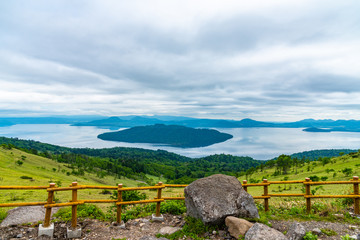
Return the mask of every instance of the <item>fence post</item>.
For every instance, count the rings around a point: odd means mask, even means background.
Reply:
[[[72,219],[71,226],[74,228],[76,228],[77,224],[77,205],[72,205]],[[77,189],[73,189],[72,192],[72,201],[73,203],[77,202]],[[72,185],[72,187],[76,187],[77,186],[77,182],[73,182]]]
[[[354,195],[359,195],[359,182],[358,184],[359,177],[357,176],[353,176],[353,181],[355,181],[353,185],[354,191]],[[354,199],[354,210],[355,214],[359,214],[360,210],[359,212],[359,198],[357,197],[355,198]]]
[[[243,186],[244,189],[247,193],[247,186]],[[247,184],[247,180],[243,180],[243,184]]]
[[[306,207],[307,213],[310,213],[311,211],[311,198],[307,197],[306,198]],[[307,196],[311,195],[310,186],[309,184],[305,184],[305,195]],[[310,182],[310,178],[305,178],[305,182]]]
[[[160,207],[161,203],[159,202],[157,202],[156,209],[156,215],[154,216],[159,217],[160,217]],[[157,192],[157,198],[158,200],[161,199],[162,188],[159,188]],[[162,186],[162,184],[164,183],[160,182],[159,181],[158,186]]]
[[[50,226],[51,211],[52,209],[51,207],[47,207],[46,210],[45,214],[45,218],[43,227],[45,227],[45,228]],[[52,204],[53,201],[54,191],[49,191],[48,194],[47,204]],[[49,187],[51,188],[55,188],[55,183],[50,183]]]
[[[117,223],[120,224],[121,222],[121,221],[122,205],[117,205]],[[122,202],[122,191],[119,190],[123,187],[123,184],[118,184],[118,195],[117,202]]]
[[[264,202],[265,211],[269,211],[269,200],[270,199],[266,198],[265,197]],[[269,196],[268,193],[268,185],[264,185],[264,196]],[[267,179],[263,179],[263,183],[268,183],[268,180]]]

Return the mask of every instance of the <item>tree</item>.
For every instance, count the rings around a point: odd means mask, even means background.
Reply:
[[[18,160],[14,163],[17,164],[15,165],[22,166],[23,162],[24,161]]]
[[[343,170],[342,168],[342,172],[345,176],[349,176],[353,173],[353,169],[351,168],[344,168]]]

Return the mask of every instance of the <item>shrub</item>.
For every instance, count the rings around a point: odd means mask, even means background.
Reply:
[[[103,220],[105,219],[105,215],[100,208],[99,209],[96,205],[88,204],[84,204],[82,205],[78,205],[77,210],[77,217],[80,218],[89,218]],[[72,212],[72,208],[60,208],[58,212],[54,214],[54,217],[58,218],[64,221],[69,221],[71,220]]]
[[[302,238],[305,240],[317,240],[318,238],[317,239],[317,235],[312,234],[312,232],[307,232],[305,236]]]
[[[34,179],[32,177],[26,176],[22,176],[19,178],[24,179]]]
[[[184,201],[166,201],[162,203],[161,202],[160,212],[163,213],[167,213],[175,215],[179,215],[184,213],[186,212],[186,208],[185,203]]]
[[[321,230],[320,228],[321,232],[328,236],[333,236],[337,235],[337,231],[336,233],[334,230],[326,228],[321,228]]]
[[[310,180],[316,182],[320,180],[320,178],[316,175],[311,176],[308,178],[312,179]]]

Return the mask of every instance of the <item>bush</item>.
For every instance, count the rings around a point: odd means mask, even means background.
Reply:
[[[312,232],[307,232],[305,236],[302,238],[305,240],[317,240],[318,238],[317,239],[317,235],[312,234]]]
[[[175,215],[180,215],[186,212],[186,208],[185,203],[184,201],[166,201],[162,203],[161,202],[160,212],[163,213],[167,213]]]
[[[88,204],[84,204],[82,205],[78,205],[77,210],[77,217],[80,218],[87,218],[103,220],[105,219],[105,215],[100,208],[99,209],[96,205]],[[72,212],[72,208],[60,208],[58,212],[54,214],[54,217],[58,218],[64,221],[69,221],[71,220]]]
[[[320,178],[316,175],[311,176],[309,177],[311,181],[316,182],[320,180]]]
[[[26,176],[22,176],[19,178],[24,179],[34,179],[32,177]]]

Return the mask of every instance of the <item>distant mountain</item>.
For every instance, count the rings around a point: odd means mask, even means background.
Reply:
[[[233,136],[229,134],[220,132],[216,130],[206,129],[197,129],[176,125],[172,125],[157,124],[153,125],[133,127],[129,129],[126,129],[121,131],[105,133],[98,135],[98,138],[104,140],[124,142],[137,143],[147,143],[164,144],[169,145],[175,147],[190,148],[195,147],[203,147],[211,145],[217,143],[225,141],[232,138]]]
[[[9,121],[0,119],[0,127],[2,127],[14,125],[14,124]]]
[[[90,121],[98,119],[102,119],[105,117],[101,116],[58,116],[54,117],[4,117],[0,118],[0,126],[2,126],[2,123],[7,123],[7,125],[24,124],[73,124],[79,122]]]
[[[208,128],[212,127],[223,128],[235,128],[258,127],[276,127],[277,125],[273,123],[257,121],[247,118],[240,121],[231,120],[215,119],[202,119],[192,118],[164,116],[157,116],[158,118],[139,116],[135,116],[131,118],[119,117],[114,117],[86,122],[76,123],[72,125],[77,126],[95,126],[103,128],[119,128],[126,127],[143,126],[155,124],[178,125],[196,128]]]

